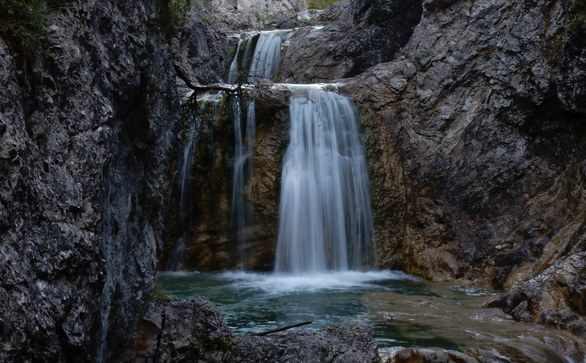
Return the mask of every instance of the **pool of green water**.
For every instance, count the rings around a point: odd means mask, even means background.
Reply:
[[[488,295],[488,291],[457,286],[431,284],[419,278],[393,271],[359,272],[348,271],[307,276],[297,276],[236,272],[221,273],[169,272],[160,273],[158,277],[158,288],[160,293],[179,298],[185,298],[195,295],[206,296],[215,304],[225,317],[227,323],[237,335],[255,333],[304,321],[314,322],[304,328],[318,328],[325,325],[356,320],[370,322],[374,326],[376,338],[380,347],[397,346],[433,346],[451,349],[458,349],[458,343],[450,339],[430,332],[416,323],[409,326],[395,324],[387,319],[376,314],[367,307],[369,298],[375,292],[386,292],[404,295],[426,296],[457,300],[467,299],[480,295]]]
[[[472,356],[515,357],[513,361],[542,362],[575,362],[586,363],[586,343],[583,338],[566,331],[551,329],[535,324],[514,322],[500,310],[482,308],[494,293],[487,290],[442,283],[434,283],[396,271],[356,272],[348,271],[306,276],[298,276],[237,272],[215,273],[181,272],[175,273],[165,272],[158,275],[158,292],[172,297],[185,298],[195,295],[206,296],[217,306],[236,335],[255,333],[306,321],[314,322],[302,328],[316,329],[325,325],[358,320],[372,324],[382,357],[398,347],[436,347],[463,352]]]

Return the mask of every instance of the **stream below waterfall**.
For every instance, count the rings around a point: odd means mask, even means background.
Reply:
[[[314,322],[303,328],[316,329],[326,325],[357,320],[372,324],[381,353],[392,347],[436,347],[463,352],[486,349],[495,350],[504,356],[517,355],[533,361],[554,362],[580,362],[586,351],[585,342],[567,332],[548,329],[536,324],[518,323],[510,320],[501,312],[495,309],[482,309],[482,304],[494,294],[484,289],[428,281],[396,271],[376,271],[366,272],[346,271],[302,276],[240,272],[207,273],[191,272],[161,272],[158,277],[158,291],[171,297],[186,298],[195,295],[206,296],[217,306],[236,335],[256,333],[309,320]]]

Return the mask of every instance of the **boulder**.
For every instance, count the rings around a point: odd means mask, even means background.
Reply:
[[[379,362],[377,347],[372,327],[358,322],[329,326],[319,330],[307,330],[283,331],[264,336],[249,335],[245,336],[234,336],[215,307],[206,298],[194,297],[184,300],[152,301],[138,328],[137,339],[125,355],[124,361],[130,362],[139,361],[183,361],[188,360],[202,362],[289,362],[294,361],[317,362]]]

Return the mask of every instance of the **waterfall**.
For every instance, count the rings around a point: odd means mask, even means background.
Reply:
[[[190,183],[194,152],[196,148],[197,140],[197,135],[200,129],[201,119],[197,116],[194,122],[189,124],[188,128],[184,133],[184,135],[179,163],[179,168],[177,172],[177,182],[179,189],[179,195],[177,215],[177,225],[178,237],[170,254],[166,268],[167,270],[174,271],[181,270],[181,265],[184,251],[186,247],[185,240],[188,228],[190,215],[190,203],[191,187]]]
[[[334,270],[360,269],[374,266],[374,243],[368,174],[364,153],[359,137],[357,122],[351,102],[343,96],[311,86],[295,86],[290,101],[290,114],[291,120],[289,144],[284,158],[279,211],[279,227],[275,271],[297,274],[313,273]]]
[[[262,80],[269,81],[273,81],[278,74],[281,48],[284,42],[288,39],[292,32],[291,30],[273,30],[271,31],[263,31],[259,33],[244,33],[240,35],[236,46],[236,50],[231,62],[228,74],[226,78],[229,84],[238,83],[239,77],[243,76],[246,83],[253,84]],[[245,46],[244,52],[240,52],[243,46]]]
[[[267,31],[265,32],[261,32],[256,44],[249,71],[248,79],[249,83],[255,83],[261,80],[268,80],[272,81],[276,76],[278,72],[278,67],[280,60],[280,54],[282,43],[281,37],[283,33],[282,31]]]
[[[239,266],[244,267],[245,263],[244,238],[245,229],[247,225],[250,214],[247,201],[245,194],[245,186],[252,176],[253,160],[255,137],[255,105],[253,100],[247,107],[246,117],[242,117],[240,99],[236,96],[231,99],[231,106],[233,111],[234,127],[234,151],[231,207],[230,212],[230,226],[232,239],[238,243]]]
[[[188,232],[192,217],[191,200],[192,195],[191,184],[193,161],[198,144],[198,140],[199,134],[202,128],[202,118],[197,114],[187,125],[182,134],[182,147],[178,163],[178,168],[174,176],[176,188],[178,189],[177,214],[177,237],[174,245],[168,257],[165,269],[171,271],[176,271],[181,270],[185,250],[187,246]],[[205,105],[209,103],[214,104],[214,112],[217,112],[217,107],[222,98],[222,93],[215,94],[206,94],[199,96],[202,102],[201,109],[205,109]]]
[[[240,49],[240,47],[242,43],[242,38],[239,38],[238,41],[236,49],[232,62],[231,62],[229,71],[227,79],[227,83],[230,84],[235,84],[238,79],[238,57]]]

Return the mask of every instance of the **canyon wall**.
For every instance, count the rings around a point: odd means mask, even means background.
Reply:
[[[584,31],[583,6],[562,1],[538,1],[531,5],[497,1],[425,1],[422,20],[395,61],[378,65],[348,81],[346,89],[363,113],[367,148],[370,156],[380,261],[383,266],[400,269],[436,280],[463,279],[507,289],[535,276],[560,259],[584,249],[586,228],[585,161],[586,123],[584,111],[585,57],[581,47]]]
[[[103,0],[67,2],[48,8],[42,20],[47,33],[39,33],[40,49],[28,49],[14,39],[15,29],[4,29],[0,41],[0,74],[2,89],[0,100],[0,314],[0,361],[85,361],[116,360],[133,338],[131,333],[152,296],[157,259],[157,249],[161,246],[163,198],[161,192],[172,161],[176,159],[180,130],[180,106],[176,88],[175,67],[189,70],[194,80],[205,82],[216,79],[223,70],[223,56],[210,56],[221,42],[205,42],[214,31],[192,13],[171,13],[168,2],[149,0],[129,3]],[[174,24],[181,15],[193,23],[185,33],[177,33]],[[191,49],[190,62],[183,65],[179,51]],[[188,48],[187,42],[198,40]]]

